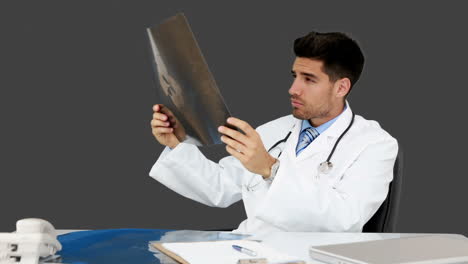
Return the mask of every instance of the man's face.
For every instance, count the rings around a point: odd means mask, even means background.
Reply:
[[[335,82],[331,82],[328,75],[322,70],[323,66],[323,61],[300,57],[296,57],[292,70],[292,74],[294,78],[293,84],[289,90],[289,94],[291,95],[291,102],[293,109],[293,116],[299,119],[306,120],[310,120],[312,124],[317,123],[322,123],[321,121],[326,121],[327,118],[339,104],[340,99],[335,96],[336,91],[335,86]]]

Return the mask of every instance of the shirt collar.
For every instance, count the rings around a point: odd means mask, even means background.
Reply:
[[[343,113],[347,108],[347,104],[345,104],[345,106],[341,114],[323,124],[317,127],[313,127],[309,121],[310,120],[302,120],[301,131],[301,132],[310,127],[314,128],[319,134],[321,134],[331,126]]]

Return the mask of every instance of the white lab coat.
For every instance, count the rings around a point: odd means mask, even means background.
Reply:
[[[233,156],[227,156],[216,163],[206,158],[195,145],[182,142],[172,150],[166,147],[150,171],[150,176],[181,195],[209,206],[226,207],[242,199],[246,211],[247,219],[243,221],[235,232],[244,233],[259,233],[276,231],[351,232],[361,232],[363,226],[377,210],[387,196],[389,183],[393,180],[393,168],[398,149],[397,141],[381,128],[377,122],[367,120],[357,114],[351,128],[341,140],[331,160],[333,168],[328,174],[318,173],[318,167],[321,162],[325,161],[332,149],[335,142],[351,121],[352,113],[348,103],[347,108],[335,122],[296,157],[295,151],[302,121],[290,115],[279,118],[256,128],[267,150],[278,141],[284,138],[292,128],[292,133],[285,144],[280,144],[283,151],[280,157],[280,166],[276,176],[271,185],[260,176],[249,171]],[[280,150],[276,148],[269,153],[276,158]]]

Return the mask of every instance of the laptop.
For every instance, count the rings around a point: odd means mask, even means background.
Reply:
[[[227,124],[226,119],[231,115],[223,99],[216,83],[202,54],[194,35],[184,14],[180,13],[165,20],[158,25],[147,28],[147,33],[154,73],[154,81],[157,94],[156,103],[164,105],[163,112],[174,116],[182,126],[191,143],[199,146],[217,144],[221,144],[220,135],[217,128],[222,125],[234,128]]]
[[[437,264],[468,264],[468,239],[459,235],[420,235],[422,236],[407,237],[391,239],[372,241],[341,244],[320,246],[312,246],[309,251],[311,258],[325,263],[336,264]]]

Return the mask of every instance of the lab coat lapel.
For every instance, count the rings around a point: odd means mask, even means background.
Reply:
[[[287,143],[286,148],[286,152],[291,160],[295,160],[296,158],[296,147],[298,140],[298,138],[300,131],[302,123],[302,120],[298,119],[295,119],[295,125],[294,129],[291,134],[290,138]]]
[[[299,162],[309,158],[323,151],[328,148],[327,147],[329,142],[325,133],[322,135],[320,135],[303,150],[297,157],[297,162]]]
[[[352,113],[348,103],[346,101],[347,108],[339,118],[325,131],[321,134],[304,149],[297,157],[297,162],[302,161],[324,151],[331,151],[332,146],[337,139],[346,128],[351,120]],[[297,144],[299,135],[298,135],[297,135],[295,143]],[[298,130],[298,134],[301,133]],[[294,154],[295,156],[295,149]]]

